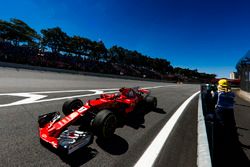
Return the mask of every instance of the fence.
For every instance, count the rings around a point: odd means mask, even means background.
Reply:
[[[250,49],[239,61],[236,65],[236,68],[238,73],[240,77],[241,82],[240,85],[241,89],[247,92],[250,92]]]
[[[241,83],[240,85],[241,89],[245,91],[250,92],[250,64],[246,64],[241,66],[241,70],[239,71],[241,79]]]

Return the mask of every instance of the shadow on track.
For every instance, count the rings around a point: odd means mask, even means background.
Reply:
[[[96,141],[99,147],[110,154],[115,155],[120,155],[126,153],[129,147],[129,145],[126,140],[119,136],[115,134],[113,134],[115,135],[111,138],[105,140],[103,139],[97,138]],[[145,128],[145,126],[143,125],[145,121],[144,116],[150,112],[155,112],[161,114],[166,114],[166,113],[163,109],[159,108],[157,108],[153,110],[145,110],[137,109],[129,114],[128,117],[124,118],[120,118],[124,120],[122,120],[121,125],[118,126],[122,128],[125,125],[129,126],[135,129],[141,128]]]
[[[243,149],[249,149],[250,147],[241,143],[238,138],[238,135],[235,128],[235,130],[224,129],[222,128],[217,131],[217,132],[216,136],[217,140],[215,140],[214,160],[214,166],[217,167],[235,166],[248,167],[250,166],[250,162]]]
[[[84,164],[93,158],[98,154],[98,151],[95,149],[93,149],[89,147],[81,149],[80,149],[69,155],[64,155],[66,154],[59,155],[59,156],[62,160],[63,161],[73,167],[77,167],[82,165]]]
[[[242,144],[239,140],[240,135],[237,131],[238,128],[234,126],[227,127],[225,126],[221,126],[217,125],[215,130],[214,143],[214,166],[217,167],[239,166],[244,167],[248,167],[250,166],[250,162],[245,152],[244,153],[244,149],[250,149],[250,146]],[[249,129],[245,129],[243,130],[247,130]]]
[[[249,129],[244,128],[240,127],[236,127],[235,119],[233,114],[228,117],[227,118],[224,125],[218,123],[215,119],[213,124],[210,123],[212,117],[208,117],[212,115],[208,115],[206,119],[207,121],[206,123],[209,142],[210,150],[212,153],[211,157],[213,162],[213,167],[226,167],[230,166],[234,167],[238,166],[245,167],[250,167],[250,162],[245,152],[244,153],[244,149],[250,149],[250,146],[246,145],[245,145],[239,141],[239,136],[242,136],[237,129],[240,130],[248,131]]]
[[[144,128],[145,128],[144,122],[145,124],[145,118],[144,120],[145,115],[149,113],[150,112],[155,112],[161,114],[166,114],[166,113],[163,109],[159,108],[157,108],[153,110],[147,110],[143,109],[145,110],[138,109],[133,112],[130,113],[126,119],[124,123],[124,125],[130,126],[131,127],[135,129]]]
[[[110,154],[115,155],[121,155],[127,152],[127,151],[129,147],[129,145],[126,140],[119,136],[115,134],[113,134],[115,135],[111,138],[105,140],[103,139],[98,138],[97,137],[96,142],[101,149],[102,147],[102,149]]]
[[[93,158],[98,154],[98,151],[95,149],[90,148],[92,147],[85,147],[78,150],[69,155],[63,153],[54,148],[46,143],[42,141],[41,140],[41,144],[46,148],[60,157],[61,160],[67,164],[73,167],[77,167],[82,165],[84,164]]]
[[[247,120],[248,116],[246,115],[242,115],[250,107],[248,102],[247,104],[242,103],[234,103],[235,107],[233,111],[225,109],[223,112],[216,110],[215,105],[217,102],[217,100],[212,98],[211,94],[211,90],[210,90],[204,85],[202,85],[202,103],[203,113],[205,118],[206,124],[206,128],[208,136],[209,146],[213,167],[238,167],[236,166],[245,167],[250,167],[250,162],[248,158],[247,153],[245,153],[245,150],[248,150],[250,147],[244,143],[239,140],[239,136],[245,138],[244,135],[249,129],[249,127],[236,127],[237,123],[239,125],[241,121],[239,116],[241,113],[241,119],[243,118]],[[237,112],[238,120],[235,120],[234,112]],[[241,101],[236,96],[235,102]],[[223,117],[223,121],[219,120],[221,115]]]

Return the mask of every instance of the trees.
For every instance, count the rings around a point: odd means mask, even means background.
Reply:
[[[173,68],[170,64],[170,62],[165,59],[155,58],[152,63],[151,66],[151,68],[155,70],[156,71],[160,72],[161,74],[165,74],[171,72],[172,72]]]
[[[125,58],[126,56],[126,50],[124,48],[120,47],[119,47],[115,45],[116,46],[112,46],[109,50],[109,57],[111,62],[114,63],[126,64]]]
[[[108,51],[105,46],[103,42],[102,41],[96,42],[95,41],[91,43],[91,46],[90,59],[97,61],[103,60],[101,61],[107,61],[107,57],[108,59],[107,55]]]
[[[46,46],[50,48],[52,52],[56,53],[63,52],[72,53],[78,56],[86,56],[90,59],[97,61],[99,61],[102,57],[102,59],[106,60],[107,56],[107,50],[103,42],[97,42],[89,40],[89,39],[78,36],[69,37],[71,36],[69,36],[58,27],[53,28],[43,29],[41,31],[42,35],[42,39],[41,41],[42,45]]]
[[[105,46],[103,42],[99,41],[101,42],[91,41],[90,39],[78,36],[72,36],[74,37],[69,37],[69,39],[67,47],[67,52],[73,53],[74,54],[78,56],[82,56],[87,57],[92,60],[97,61],[101,61],[99,60],[106,61],[108,60],[108,51]]]
[[[68,52],[76,54],[78,56],[89,56],[91,51],[91,45],[92,41],[86,38],[85,38],[78,36],[72,36],[74,37],[70,37],[69,42],[68,48]]]
[[[105,65],[113,66],[120,66],[123,71],[127,70],[127,74],[130,75],[139,76],[146,73],[153,78],[162,78],[175,77],[195,79],[215,78],[214,74],[199,73],[197,70],[192,70],[178,67],[174,68],[168,60],[161,58],[153,58],[136,51],[131,50],[115,45],[108,49],[107,49],[102,41],[93,41],[87,38],[75,35],[74,36],[70,36],[59,27],[49,28],[41,30],[41,35],[37,34],[38,33],[22,20],[13,18],[8,21],[0,20],[0,39],[12,43],[11,47],[13,46],[18,47],[16,55],[21,55],[25,57],[25,55],[42,55],[43,49],[37,49],[38,44],[41,44],[41,48],[46,48],[54,54],[47,53],[46,62],[48,64],[56,64],[56,61],[65,61],[72,66],[77,66],[92,69],[96,68],[99,73]],[[22,48],[17,46],[21,43],[31,47]],[[12,48],[8,51],[14,53]],[[82,61],[84,57],[88,61]],[[87,67],[88,65],[92,68]]]
[[[13,28],[11,23],[3,20],[0,20],[0,38],[2,38],[4,40],[10,40],[14,39],[13,34]]]
[[[59,53],[61,51],[66,51],[68,50],[69,40],[70,37],[58,27],[53,28],[43,29],[41,31],[42,35],[41,44],[50,48],[53,53]]]
[[[27,24],[21,20],[13,18],[9,20],[11,21],[10,22],[2,20],[0,20],[0,36],[3,40],[7,40],[11,42],[16,46],[18,46],[20,42],[25,43],[28,45],[33,46],[37,46],[37,42],[40,38],[40,37],[34,29],[33,29]]]
[[[152,69],[161,73],[164,74],[168,73],[173,71],[173,67],[170,64],[170,62],[164,59],[154,58],[149,57],[142,54],[136,51],[131,51],[127,49],[120,47],[119,47],[115,45],[108,50],[109,54],[110,61],[122,64],[131,65],[138,67],[146,67],[150,69]]]

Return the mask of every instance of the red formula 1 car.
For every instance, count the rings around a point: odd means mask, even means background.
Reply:
[[[119,93],[111,94],[101,94],[99,98],[87,101],[84,105],[80,99],[74,99],[67,101],[63,104],[62,110],[65,116],[62,119],[59,112],[54,112],[46,114],[39,116],[38,122],[39,124],[39,131],[41,142],[48,144],[54,148],[59,149],[68,154],[69,154],[80,148],[85,147],[93,142],[93,134],[94,134],[102,138],[107,138],[113,135],[117,126],[118,121],[123,118],[127,116],[130,112],[134,111],[136,107],[140,105],[145,106],[149,109],[154,109],[157,105],[157,101],[156,97],[150,96],[150,91],[146,89],[134,88],[120,88]],[[76,123],[76,122],[82,125],[80,129],[76,130],[70,130],[69,127],[70,126]]]

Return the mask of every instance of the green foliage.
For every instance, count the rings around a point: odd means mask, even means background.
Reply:
[[[70,37],[68,42],[67,49],[68,52],[73,53],[79,56],[89,56],[91,51],[91,49],[92,41],[86,38],[85,38],[78,36],[72,36],[74,37]]]
[[[14,39],[13,34],[13,28],[11,23],[3,20],[0,20],[0,37],[5,40],[10,40]]]
[[[57,27],[53,28],[43,29],[41,30],[42,36],[41,43],[43,46],[47,46],[47,47],[51,48],[52,52],[59,53],[61,51],[67,51],[68,47],[67,47],[69,42],[68,42],[70,38],[69,37],[66,33],[61,30],[61,28]]]
[[[216,76],[217,75],[213,74],[200,73],[196,70],[198,69],[192,70],[178,67],[174,68],[173,71],[174,73],[179,75],[181,76],[185,76],[189,78],[198,79],[196,78],[203,79],[212,79],[216,77]]]
[[[162,74],[166,74],[173,71],[173,68],[170,64],[170,62],[164,59],[154,58],[156,59],[143,55],[136,51],[131,51],[127,49],[121,48],[123,47],[114,46],[109,49],[109,60],[112,62],[117,62],[121,64],[134,65],[132,66],[141,67],[147,67],[154,71],[157,71],[161,73]]]
[[[27,45],[35,46],[37,45],[36,41],[39,40],[40,37],[35,30],[30,27],[24,22],[18,19],[13,18],[9,20],[11,21],[9,22],[1,20],[0,21],[0,36],[2,39],[12,41],[15,45],[19,45],[20,42],[25,43],[29,44]]]
[[[102,60],[104,60],[104,62],[107,58],[107,52],[108,52],[103,42],[102,41],[98,42],[94,42],[96,41],[92,42],[91,47],[90,58],[97,61]]]

